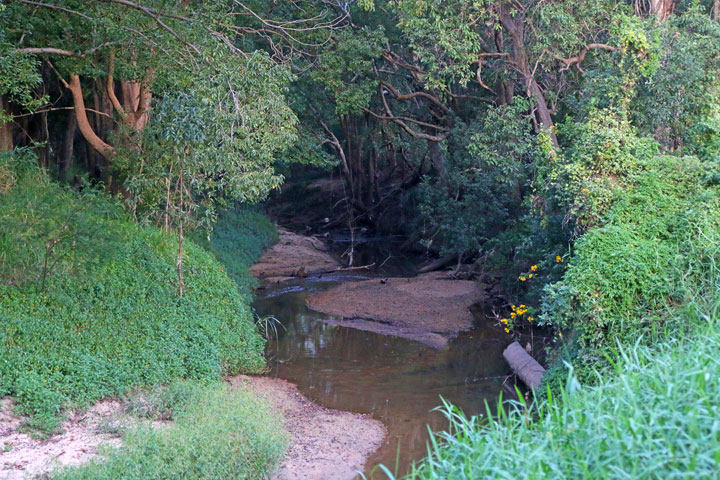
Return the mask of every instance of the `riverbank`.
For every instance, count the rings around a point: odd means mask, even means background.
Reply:
[[[387,429],[379,421],[364,415],[324,408],[312,402],[300,393],[295,385],[277,378],[241,376],[232,377],[227,380],[234,388],[249,389],[257,396],[266,400],[283,420],[284,427],[290,434],[289,444],[285,454],[277,469],[271,476],[271,480],[351,480],[357,476],[357,472],[363,471],[368,457],[381,445]]]

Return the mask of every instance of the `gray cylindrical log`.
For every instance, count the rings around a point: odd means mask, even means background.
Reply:
[[[518,342],[513,342],[503,351],[503,356],[517,376],[529,387],[534,390],[539,387],[543,376],[546,370],[531,356],[527,352]]]

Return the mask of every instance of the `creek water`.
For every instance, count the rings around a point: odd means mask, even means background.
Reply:
[[[285,379],[297,385],[303,394],[318,404],[329,408],[371,415],[386,426],[388,433],[383,445],[367,463],[365,473],[369,478],[372,467],[380,463],[402,475],[427,454],[428,426],[434,430],[443,430],[448,426],[443,414],[433,410],[445,399],[469,414],[485,413],[485,401],[493,408],[509,371],[502,357],[502,351],[507,342],[501,330],[486,321],[478,313],[476,325],[472,330],[462,333],[441,351],[411,340],[328,324],[322,320],[334,318],[306,308],[305,301],[310,294],[343,282],[371,278],[347,273],[305,278],[266,287],[256,293],[255,309],[260,316],[272,315],[282,323],[275,337],[268,342],[267,353],[270,375]],[[373,478],[385,478],[382,474],[374,473]]]

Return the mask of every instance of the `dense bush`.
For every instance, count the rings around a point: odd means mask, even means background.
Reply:
[[[594,362],[601,361],[608,348],[616,343],[631,344],[641,337],[647,342],[654,341],[670,332],[687,334],[687,330],[672,312],[692,302],[697,294],[717,282],[717,263],[720,259],[720,192],[708,176],[713,167],[693,157],[658,156],[643,164],[641,170],[627,178],[628,188],[615,191],[609,212],[605,217],[603,226],[591,230],[575,243],[575,253],[562,280],[547,287],[543,307],[543,322],[565,329],[575,330],[579,335],[579,344],[574,347],[583,350],[583,355]]]
[[[223,384],[202,385],[182,383],[173,385],[159,397],[161,405],[152,406],[172,409],[173,424],[159,428],[141,426],[126,432],[122,449],[111,450],[107,459],[97,460],[85,466],[68,469],[53,477],[59,480],[113,480],[121,478],[127,480],[163,480],[173,478],[205,480],[246,479],[251,480],[266,478],[270,470],[282,456],[286,439],[265,402],[250,394],[247,390],[233,389]]]
[[[3,164],[14,172],[16,180],[10,191],[0,195],[0,347],[0,394],[15,397],[19,412],[30,416],[30,426],[51,431],[59,426],[61,409],[86,406],[105,396],[123,393],[132,387],[168,382],[176,378],[217,379],[222,373],[259,372],[264,367],[263,340],[255,328],[247,296],[239,290],[212,254],[187,241],[185,266],[186,290],[184,297],[178,299],[174,258],[177,247],[174,237],[154,227],[138,227],[130,221],[119,206],[86,189],[82,195],[51,182],[41,171],[16,156],[5,157]],[[251,253],[237,256],[249,262],[259,250],[253,246]],[[240,280],[242,274],[239,265],[233,275]],[[259,235],[268,235],[268,228],[255,231]],[[234,250],[243,251],[242,242]]]
[[[254,262],[268,247],[277,242],[278,236],[276,228],[267,217],[251,207],[244,206],[230,209],[221,212],[210,239],[209,249],[226,269],[226,273],[234,280],[243,293],[248,293],[256,281],[249,273],[249,268]]]

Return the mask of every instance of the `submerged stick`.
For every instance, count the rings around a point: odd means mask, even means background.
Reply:
[[[513,342],[503,351],[503,357],[517,376],[529,387],[535,391],[540,386],[545,370],[518,342]]]

